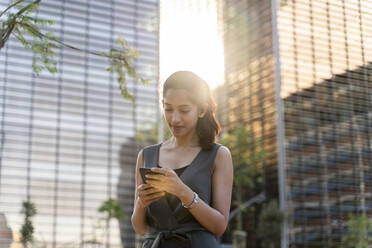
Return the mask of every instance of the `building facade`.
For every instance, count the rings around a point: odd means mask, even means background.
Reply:
[[[273,41],[271,21],[271,1],[218,1],[219,16],[224,44],[225,72],[224,85],[215,90],[217,105],[217,116],[221,122],[223,132],[229,132],[242,125],[249,131],[255,140],[260,140],[260,145],[266,152],[266,158],[262,165],[264,172],[264,184],[259,186],[264,187],[268,198],[276,197],[278,193],[277,172],[277,153],[276,126],[277,118],[276,113],[275,90],[275,58],[273,52]],[[259,210],[257,207],[254,212],[250,211],[244,222],[244,229],[247,233],[247,247],[258,247],[258,239],[256,230]],[[263,191],[261,188],[254,192],[246,192],[246,201]]]
[[[281,84],[280,96],[283,101],[285,143],[284,147],[286,176],[284,181],[286,205],[287,211],[291,214],[288,220],[287,244],[292,244],[296,247],[340,247],[347,230],[347,222],[349,213],[357,215],[365,213],[372,219],[371,187],[372,165],[371,129],[372,91],[371,65],[372,59],[372,39],[371,35],[372,11],[369,1],[329,1],[283,1],[277,8],[277,19]]]
[[[348,213],[360,214],[365,213],[372,217],[371,186],[372,165],[371,152],[371,118],[372,100],[371,86],[372,38],[370,34],[372,25],[372,10],[368,0],[350,1],[322,0],[238,1],[220,1],[220,20],[223,27],[225,58],[225,81],[224,90],[227,100],[222,111],[224,128],[230,130],[242,123],[256,138],[261,138],[264,149],[269,153],[264,165],[264,180],[263,189],[269,197],[278,197],[282,207],[288,214],[282,240],[283,247],[339,247],[347,230]],[[256,247],[257,243],[250,241],[256,236],[253,229],[256,223],[250,222],[253,227],[246,227],[248,234],[247,243],[249,247]]]
[[[21,212],[22,202],[28,200],[36,205],[37,213],[33,220],[36,244],[47,248],[91,247],[135,247],[135,236],[129,219],[133,209],[134,189],[134,171],[137,154],[141,146],[133,139],[139,125],[145,121],[158,122],[158,98],[157,93],[158,71],[158,36],[159,4],[157,0],[140,0],[83,1],[63,0],[61,1],[41,1],[37,14],[39,18],[55,20],[55,24],[47,28],[42,28],[44,32],[51,31],[65,43],[92,52],[109,52],[110,48],[117,46],[115,42],[119,36],[123,36],[131,48],[137,48],[141,55],[134,62],[135,67],[140,76],[153,81],[148,85],[136,84],[128,77],[129,90],[137,100],[135,105],[121,96],[116,75],[105,70],[109,65],[107,60],[87,52],[82,52],[63,47],[57,51],[56,59],[58,71],[53,75],[44,71],[37,77],[32,71],[32,61],[35,54],[25,49],[13,35],[0,53],[0,140],[0,212],[5,216],[7,225],[13,232],[13,247],[17,247],[19,239],[19,231],[25,219]],[[107,226],[103,220],[105,216],[97,211],[100,205],[109,198],[117,199],[124,210],[125,217],[122,221],[111,220]],[[3,11],[12,1],[3,1],[0,6]]]

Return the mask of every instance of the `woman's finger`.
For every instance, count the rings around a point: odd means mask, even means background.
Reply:
[[[162,190],[162,187],[164,184],[165,183],[160,180],[150,179],[148,180],[148,184],[155,188],[159,189],[157,190]]]
[[[167,169],[165,168],[161,168],[153,167],[151,168],[150,168],[152,172],[158,173],[162,173],[166,172]]]
[[[140,191],[139,190],[139,195],[141,196],[145,196],[150,195],[155,193],[164,192],[164,191],[158,188],[151,186],[147,188]]]
[[[170,176],[172,174],[173,170],[169,168],[160,168],[155,167],[151,168],[151,171],[155,173],[159,173],[164,175],[165,176]]]
[[[157,200],[166,195],[165,194],[164,192],[158,192],[156,193],[150,194],[143,197],[141,198],[142,202],[144,202],[147,207],[151,202],[153,202]]]
[[[140,184],[137,188],[138,192],[138,196],[141,203],[144,207],[146,207],[153,202],[159,199],[165,195],[165,192],[149,184]]]
[[[159,193],[163,192],[163,190],[153,187],[152,188],[145,190],[145,194],[147,194],[147,195],[156,193],[161,192]]]
[[[157,174],[147,174],[146,177],[146,182],[147,180],[148,179],[156,180],[160,181],[163,180],[167,178],[171,178],[178,175],[175,175],[177,174],[168,171],[167,172],[160,174],[161,173]]]
[[[167,176],[163,175],[155,175],[147,174],[146,177],[146,182],[148,179],[153,180],[158,180],[158,181],[163,179],[163,178]]]
[[[138,186],[138,190],[143,191],[143,190],[147,190],[152,187],[151,185],[147,184],[141,184]]]
[[[165,192],[163,191],[159,192],[153,193],[149,196],[152,198],[161,197],[165,195]]]
[[[165,196],[165,193],[163,192],[156,192],[158,193],[154,193],[148,196],[149,197],[148,200],[152,201],[156,199],[160,199],[161,197]]]

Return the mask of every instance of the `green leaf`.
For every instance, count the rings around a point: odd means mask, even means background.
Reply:
[[[152,80],[150,79],[145,79],[141,78],[141,82],[145,85],[149,84],[149,82],[150,84]]]
[[[57,72],[57,70],[56,66],[47,66],[48,71],[53,74]]]
[[[100,207],[98,208],[98,212],[107,214],[106,215],[106,220],[108,221],[112,218],[120,219],[124,217],[123,211],[121,207],[118,202],[114,199],[113,198],[109,198],[109,199],[102,203]]]
[[[41,19],[35,17],[27,16],[23,16],[22,18],[22,22],[27,23],[25,22],[29,23],[32,22],[36,24],[38,24],[45,27],[45,26],[52,25],[55,23],[53,20]]]
[[[273,200],[268,203],[264,204],[262,209],[259,215],[258,232],[258,236],[262,238],[263,242],[263,247],[265,248],[276,247],[280,247],[281,233],[282,224],[286,216],[279,210],[278,204],[276,200]]]
[[[123,38],[125,37],[119,36],[116,41],[118,44],[122,45],[123,48],[127,48],[128,46],[128,42]]]
[[[16,36],[18,40],[19,40],[26,49],[30,49],[30,45],[27,41],[23,36],[21,31],[20,31],[18,27],[17,28],[16,26],[15,31],[17,34]]]
[[[43,67],[39,65],[38,66],[38,61],[35,55],[33,58],[33,62],[32,64],[34,72],[35,72],[38,76],[41,71],[42,71]]]
[[[133,58],[135,58],[139,56],[140,56],[140,55],[137,49],[135,48],[134,48],[130,51],[130,55],[129,56]]]
[[[369,234],[372,232],[372,223],[369,219],[367,215],[363,214],[361,216],[357,217],[350,213],[349,216],[348,228],[348,232],[342,237],[343,247],[349,248],[353,247],[360,248],[366,248],[370,247],[371,244],[372,246],[372,236],[371,238]]]
[[[31,14],[32,13],[36,11],[39,7],[37,4],[31,3],[33,4],[30,4],[23,8],[22,10],[24,10],[23,15]]]

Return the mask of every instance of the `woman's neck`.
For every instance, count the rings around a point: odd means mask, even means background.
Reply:
[[[177,137],[172,136],[169,141],[169,145],[174,148],[181,147],[183,148],[188,147],[196,147],[200,146],[198,141],[198,137],[197,136],[189,137],[181,137],[175,138]]]

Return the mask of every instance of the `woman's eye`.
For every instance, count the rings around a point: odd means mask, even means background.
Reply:
[[[189,110],[180,110],[181,113],[185,114],[189,112]],[[165,109],[166,112],[170,112],[174,110],[171,109]]]

